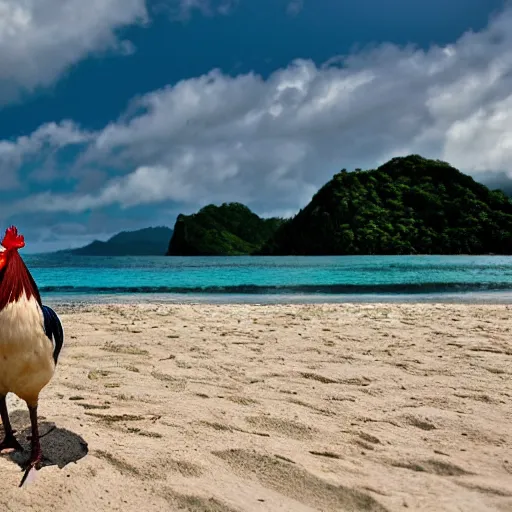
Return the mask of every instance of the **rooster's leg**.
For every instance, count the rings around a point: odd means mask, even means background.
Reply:
[[[5,454],[10,453],[17,450],[22,451],[23,449],[16,439],[10,421],[7,408],[6,400],[6,396],[0,396],[0,414],[4,430],[4,439],[0,443],[0,453]]]
[[[22,486],[32,469],[38,470],[41,468],[42,458],[42,452],[40,444],[40,438],[38,428],[37,403],[35,406],[28,406],[30,415],[31,425],[31,456],[20,485],[20,487]]]

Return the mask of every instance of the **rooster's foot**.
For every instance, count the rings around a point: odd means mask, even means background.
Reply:
[[[0,444],[0,454],[8,454],[17,451],[23,451],[22,447],[13,435],[7,435],[4,439]]]
[[[39,452],[36,456],[32,456],[25,470],[24,474],[20,483],[18,487],[22,487],[27,481],[27,484],[35,479],[36,471],[40,470],[42,466],[42,453]]]

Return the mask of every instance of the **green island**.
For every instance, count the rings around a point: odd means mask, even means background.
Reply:
[[[253,254],[260,250],[269,238],[274,235],[285,220],[276,218],[262,219],[247,207],[239,203],[225,203],[220,206],[210,205],[204,207],[198,213],[190,215],[180,214],[177,218],[169,245],[167,255],[193,256],[232,255],[242,255]]]
[[[492,190],[443,161],[426,159],[417,154],[393,159],[376,169],[365,171],[357,169],[353,172],[340,171],[314,195],[310,203],[290,219],[262,219],[241,203],[230,203],[219,206],[209,205],[192,215],[179,215],[167,251],[169,255],[335,255],[436,254],[512,254],[512,202],[501,190]]]
[[[83,247],[58,251],[59,254],[64,254],[90,256],[123,256],[132,255],[136,256],[143,255],[148,256],[165,254],[172,232],[171,228],[165,227],[151,227],[133,231],[124,231],[117,234],[106,241],[96,240],[89,244]]]

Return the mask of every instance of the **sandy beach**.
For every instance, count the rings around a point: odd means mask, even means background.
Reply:
[[[313,511],[512,511],[512,307],[463,305],[348,305],[266,306],[230,305],[94,305],[57,308],[66,332],[66,342],[55,377],[40,398],[42,444],[48,464],[38,474],[37,482],[19,490],[23,454],[0,458],[0,511],[210,511],[214,512]],[[29,424],[24,404],[11,395],[9,402],[12,418],[24,447]]]

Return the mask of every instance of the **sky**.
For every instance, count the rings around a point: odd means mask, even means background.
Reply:
[[[239,201],[262,216],[291,216],[308,203],[315,191],[341,169],[374,168],[393,157],[414,153],[446,161],[489,186],[512,190],[512,3],[499,0],[0,0],[0,227],[15,224],[26,237],[26,252],[42,252],[85,245],[94,239],[104,240],[120,231],[160,225],[173,226],[178,213],[193,213],[206,204]]]

